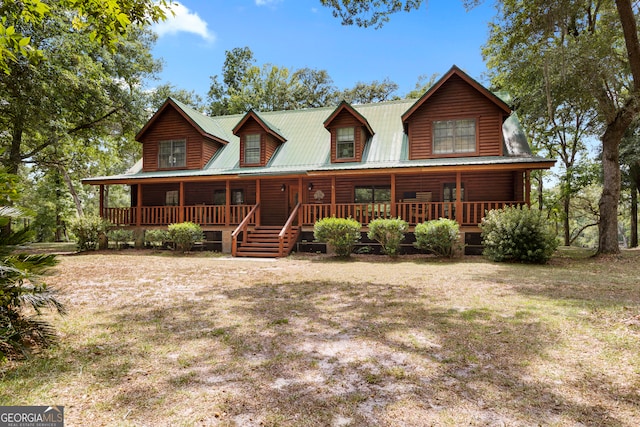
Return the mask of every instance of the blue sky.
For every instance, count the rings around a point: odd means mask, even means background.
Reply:
[[[155,57],[163,60],[163,70],[159,81],[151,84],[170,83],[179,88],[194,91],[205,99],[210,85],[210,76],[221,73],[226,51],[247,45],[253,52],[258,65],[269,63],[294,70],[306,67],[326,70],[340,90],[351,87],[358,83],[388,78],[400,86],[397,94],[402,96],[414,88],[420,75],[444,74],[454,64],[485,84],[484,74],[486,70],[480,51],[488,36],[488,23],[496,13],[491,0],[467,13],[460,0],[429,0],[417,11],[396,14],[382,29],[342,26],[339,19],[333,17],[330,9],[322,6],[319,0],[181,0],[174,10],[177,15],[154,27],[159,37],[153,52]]]

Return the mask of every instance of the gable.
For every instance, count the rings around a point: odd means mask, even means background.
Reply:
[[[486,156],[502,156],[504,147],[502,124],[509,115],[510,111],[505,103],[487,90],[455,69],[431,89],[410,108],[403,116],[403,122],[409,141],[409,160],[424,159],[439,157]],[[461,153],[451,152],[444,153],[435,145],[436,137],[436,127],[444,123],[450,123],[455,127],[457,123],[464,123],[466,127],[473,126],[472,130],[475,139],[473,147]]]
[[[164,108],[156,114],[151,122],[138,134],[137,139],[143,146],[143,171],[153,171],[161,169],[159,162],[160,146],[166,141],[185,141],[185,164],[176,169],[202,169],[221,147],[220,143],[204,136],[196,127],[174,108]]]

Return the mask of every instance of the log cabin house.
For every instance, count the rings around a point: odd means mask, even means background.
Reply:
[[[322,250],[313,243],[313,223],[324,217],[352,217],[362,224],[365,237],[367,224],[374,218],[403,218],[413,227],[418,223],[443,217],[454,219],[459,223],[467,244],[478,244],[480,233],[478,225],[487,210],[512,205],[530,204],[530,171],[553,167],[554,161],[533,155],[516,116],[505,101],[454,66],[419,99],[355,105],[343,102],[336,107],[270,112],[250,111],[242,115],[208,117],[173,99],[168,99],[135,137],[142,145],[143,158],[129,172],[114,176],[87,178],[83,183],[99,186],[101,216],[117,227],[128,227],[139,232],[185,221],[199,223],[214,249],[240,256],[287,256],[293,249]],[[106,190],[116,184],[130,187],[130,206],[110,206]]]

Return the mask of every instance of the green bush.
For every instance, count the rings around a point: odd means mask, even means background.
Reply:
[[[119,229],[113,229],[108,231],[107,236],[109,240],[114,242],[116,249],[121,249],[122,246],[133,239],[133,234],[131,230],[129,230],[118,228]]]
[[[484,248],[484,255],[495,261],[517,261],[529,263],[546,263],[557,249],[558,243],[555,233],[549,227],[541,212],[525,207],[506,207],[502,209],[489,211],[480,225]]]
[[[201,227],[197,224],[190,222],[182,222],[184,223],[170,224],[168,228],[168,232],[169,240],[175,244],[177,249],[184,253],[190,250],[196,242],[203,241],[204,237]]]
[[[27,228],[16,232],[11,231],[0,236],[0,364],[6,360],[22,358],[56,341],[57,335],[54,327],[43,315],[44,309],[51,309],[60,314],[66,313],[64,307],[56,296],[56,292],[41,281],[41,276],[47,273],[58,262],[54,255],[37,255],[15,254],[16,248],[29,242],[31,234]],[[10,223],[9,217],[0,215],[0,228]],[[13,215],[10,208],[0,208],[1,213]]]
[[[152,230],[147,230],[145,233],[145,240],[150,246],[158,248],[162,247],[165,242],[170,240],[167,230],[159,229],[154,229]]]
[[[380,218],[372,221],[369,224],[368,238],[379,242],[382,246],[383,252],[391,257],[395,257],[399,254],[400,248],[400,243],[404,240],[404,236],[408,229],[408,223],[400,218],[392,219],[384,219]]]
[[[326,243],[333,249],[337,256],[344,257],[349,257],[355,245],[361,238],[360,232],[361,224],[352,218],[338,218],[332,217],[322,219],[316,222],[314,226],[314,237],[318,242]]]
[[[79,251],[95,250],[100,240],[100,237],[105,235],[109,226],[110,226],[109,222],[95,215],[85,215],[87,216],[77,217],[70,221],[70,229],[76,239]]]
[[[462,250],[462,245],[460,241],[459,225],[456,221],[449,219],[441,218],[437,220],[433,220],[422,223],[416,225],[414,232],[416,240],[414,246],[419,249],[433,254],[440,257],[453,257]]]

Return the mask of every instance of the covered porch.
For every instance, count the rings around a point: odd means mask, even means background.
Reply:
[[[378,218],[401,218],[409,223],[411,232],[416,224],[445,217],[457,221],[465,232],[479,232],[478,226],[487,211],[508,206],[530,204],[530,169],[496,168],[489,169],[398,171],[387,173],[355,173],[339,176],[329,173],[307,173],[297,176],[203,178],[195,179],[191,177],[169,181],[145,180],[111,183],[100,183],[100,215],[115,227],[142,229],[162,228],[174,223],[189,221],[198,224],[206,231],[222,231],[222,251],[235,253],[254,229],[267,227],[274,230],[271,239],[278,242],[277,256],[288,255],[302,231],[311,232],[316,221],[328,217],[353,218],[362,224],[364,233],[371,221]],[[130,189],[130,206],[110,206],[107,188],[114,184],[128,185]]]

